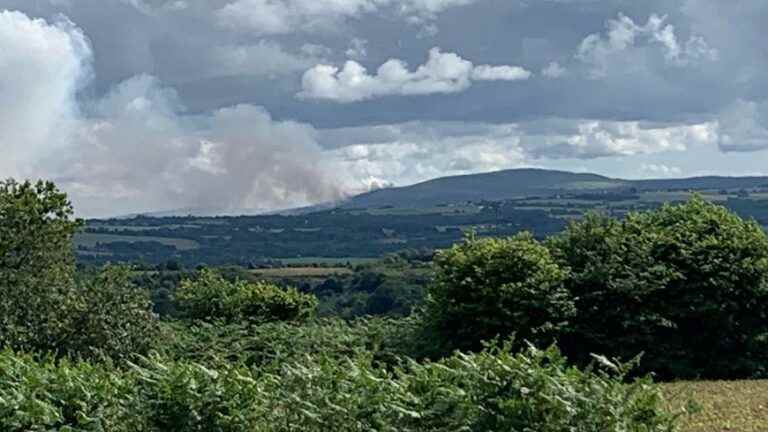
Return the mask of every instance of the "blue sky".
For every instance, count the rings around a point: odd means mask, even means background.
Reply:
[[[69,193],[83,216],[96,216],[178,208],[275,209],[336,199],[376,187],[407,184],[438,176],[531,166],[590,172],[629,178],[768,174],[768,48],[762,31],[768,19],[768,2],[761,0],[371,0],[0,0],[0,103],[9,108],[0,111],[0,177],[50,177]]]

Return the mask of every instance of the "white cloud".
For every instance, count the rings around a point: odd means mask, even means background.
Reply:
[[[484,81],[508,81],[525,80],[531,77],[531,73],[523,68],[516,66],[501,66],[479,65],[473,69],[471,77],[473,80]]]
[[[605,35],[597,34],[592,34],[586,37],[580,44],[576,57],[591,66],[590,74],[594,78],[599,78],[607,75],[613,62],[626,61],[627,51],[643,44],[647,46],[659,45],[662,49],[663,56],[667,63],[677,66],[685,66],[695,61],[707,60],[712,61],[718,58],[717,50],[710,48],[703,37],[696,35],[691,35],[687,42],[681,43],[673,25],[666,23],[668,17],[652,14],[645,25],[638,25],[628,16],[619,13],[618,18],[609,20],[607,24],[607,31]]]
[[[560,78],[566,75],[567,69],[562,66],[557,62],[550,62],[546,67],[542,69],[541,73],[544,77],[553,79]]]
[[[543,125],[537,125],[537,130],[526,133],[520,142],[529,155],[538,158],[570,158],[587,159],[612,156],[629,156],[671,151],[684,151],[692,146],[713,143],[717,140],[717,125],[710,122],[691,125],[647,125],[634,121],[617,122],[613,121],[585,120],[587,121],[545,121]]]
[[[460,92],[470,87],[473,80],[493,81],[498,80],[524,80],[531,76],[530,72],[515,66],[497,66],[483,65],[477,66],[453,53],[443,53],[437,47],[430,50],[427,62],[411,72],[403,61],[396,59],[391,59],[379,67],[375,75],[371,75],[362,65],[354,61],[347,61],[341,70],[336,66],[320,64],[310,69],[303,75],[301,98],[314,99],[325,99],[340,102],[352,102],[390,95],[421,95]]]
[[[409,184],[441,176],[482,172],[526,166],[549,166],[562,160],[581,161],[603,158],[691,151],[704,147],[712,147],[716,141],[716,125],[711,123],[688,125],[648,125],[635,122],[604,122],[589,120],[556,119],[515,124],[443,123],[410,123],[320,131],[321,141],[343,142],[343,147],[330,151],[330,155],[349,177],[346,181],[348,189],[362,190],[372,180],[401,184]],[[674,168],[667,166],[669,175],[678,173]],[[656,165],[659,174],[665,174],[660,164]]]
[[[220,24],[229,28],[246,30],[256,34],[283,34],[301,32],[328,31],[333,30],[335,25],[348,19],[358,18],[364,14],[391,10],[411,23],[423,24],[435,19],[436,15],[449,8],[471,4],[478,0],[235,0],[218,9],[215,13]]]
[[[86,63],[92,53],[85,35],[64,17],[53,23],[38,19],[32,19],[18,12],[0,11],[0,87],[0,140],[0,147],[3,153],[0,159],[0,177],[40,174],[30,171],[30,164],[35,157],[64,144],[76,118],[75,93],[90,73]]]

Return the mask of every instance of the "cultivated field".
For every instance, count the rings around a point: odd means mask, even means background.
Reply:
[[[284,267],[280,268],[258,269],[250,272],[256,276],[267,277],[324,277],[338,275],[351,274],[352,270],[345,267]]]

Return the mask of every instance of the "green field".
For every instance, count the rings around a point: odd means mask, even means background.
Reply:
[[[682,419],[682,432],[761,432],[768,431],[768,381],[691,381],[662,384],[663,391],[668,398],[676,401],[671,408],[677,410],[684,401],[693,400],[698,407],[699,411]]]
[[[137,243],[138,242],[154,242],[169,246],[172,246],[179,250],[184,251],[198,249],[199,245],[196,241],[187,239],[144,236],[129,236],[108,234],[80,233],[75,236],[75,245],[90,248],[95,248],[100,243],[105,244],[119,242]]]
[[[251,272],[254,276],[261,277],[323,277],[339,275],[352,274],[352,270],[345,267],[282,267],[280,268],[273,268],[252,270]]]

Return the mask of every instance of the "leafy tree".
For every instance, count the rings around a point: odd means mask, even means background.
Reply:
[[[238,322],[243,321],[260,322],[283,321],[301,321],[314,316],[317,306],[317,299],[312,295],[302,293],[293,288],[285,289],[266,282],[250,282],[239,280],[231,282],[212,271],[203,269],[195,280],[188,279],[183,281],[177,291],[175,297],[182,312],[187,318],[206,321]]]
[[[9,180],[0,184],[0,344],[15,349],[85,357],[105,354],[114,358],[146,353],[154,334],[155,319],[151,313],[151,306],[146,293],[131,286],[128,282],[130,275],[127,269],[109,268],[96,277],[76,280],[72,246],[73,236],[83,223],[73,218],[73,209],[65,194],[61,192],[50,182],[22,183]]]
[[[657,211],[630,214],[621,222],[595,215],[571,225],[565,233],[549,242],[549,246],[562,265],[570,268],[571,274],[566,286],[577,300],[578,314],[571,337],[564,340],[564,348],[571,356],[585,360],[590,351],[628,358],[645,351],[643,367],[671,377],[697,376],[730,377],[764,374],[768,355],[768,313],[764,306],[768,300],[768,238],[760,226],[752,221],[745,221],[726,209],[696,197],[682,205],[666,205]]]
[[[520,340],[549,344],[574,313],[573,300],[563,286],[567,274],[553,259],[548,250],[526,232],[513,237],[502,239],[481,239],[469,238],[464,243],[437,253],[435,257],[436,272],[434,281],[428,289],[428,294],[426,318],[451,348],[478,349],[481,341],[515,333]]]
[[[74,270],[72,248],[72,236],[82,225],[81,221],[73,219],[73,209],[65,194],[61,192],[50,182],[24,183],[9,180],[0,183],[0,344],[22,349],[43,350],[52,348],[59,339],[62,329],[67,327],[72,318],[70,312],[73,301],[73,282]]]

